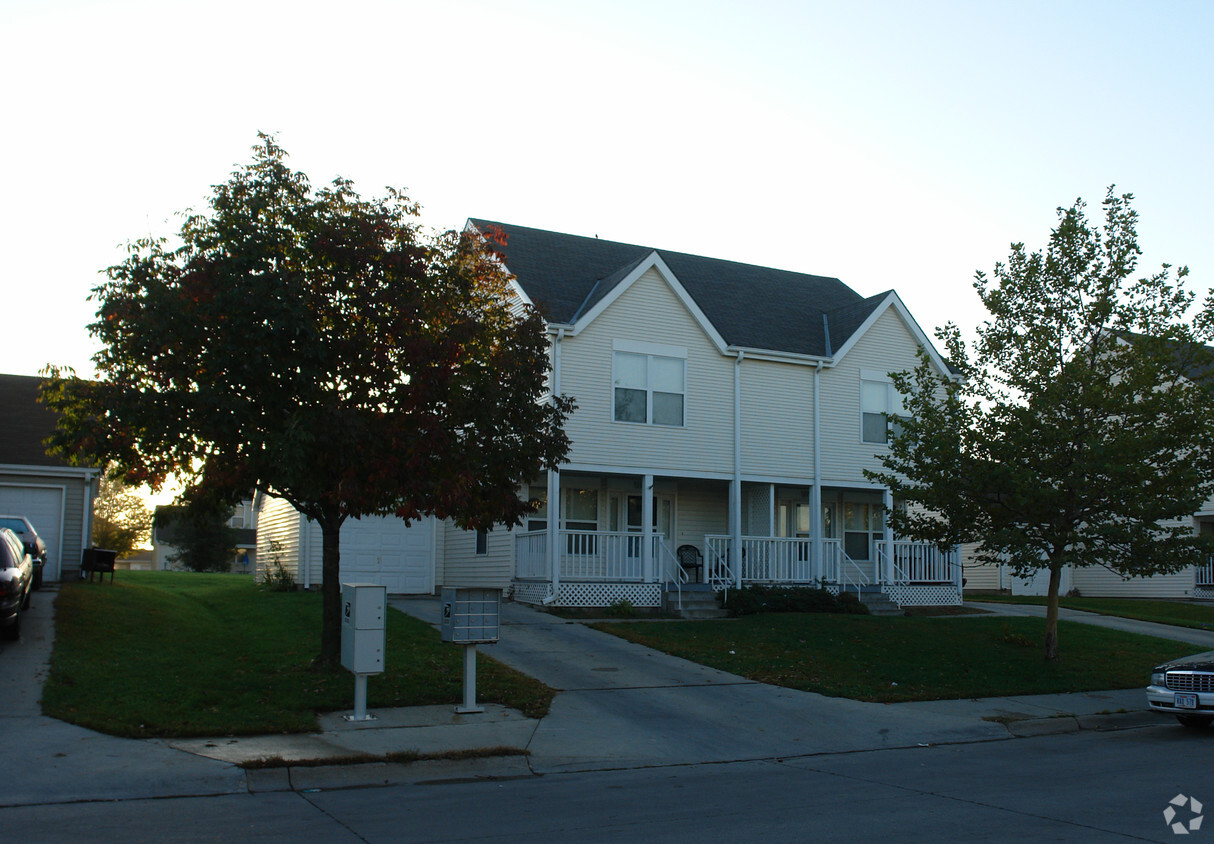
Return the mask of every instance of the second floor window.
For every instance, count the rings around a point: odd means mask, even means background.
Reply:
[[[890,381],[864,378],[861,382],[861,411],[862,443],[885,444],[889,441],[890,429],[896,430],[897,421],[894,417],[906,415],[902,396]]]
[[[618,421],[681,427],[684,423],[685,374],[685,360],[680,358],[620,351],[615,351],[613,361],[614,419]]]

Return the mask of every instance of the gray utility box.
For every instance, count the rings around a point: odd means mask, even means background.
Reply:
[[[441,641],[463,644],[492,643],[498,641],[501,610],[501,589],[458,587],[443,587],[441,593]]]
[[[342,583],[341,665],[355,674],[377,674],[384,672],[384,655],[386,639],[386,586],[358,583]]]

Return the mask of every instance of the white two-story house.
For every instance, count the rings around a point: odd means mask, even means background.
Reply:
[[[752,584],[825,584],[829,589],[882,590],[899,604],[944,604],[960,602],[961,573],[958,557],[892,536],[883,516],[895,504],[887,490],[866,480],[862,470],[877,467],[887,442],[887,415],[901,410],[889,373],[914,368],[919,347],[927,348],[943,374],[947,368],[894,291],[865,298],[835,279],[475,219],[468,226],[505,234],[504,257],[518,301],[538,306],[546,316],[551,352],[550,389],[574,398],[578,406],[565,426],[572,443],[567,463],[535,480],[524,493],[542,506],[523,528],[470,537],[448,528],[442,565],[447,580],[478,557],[497,560],[519,601],[576,606],[605,605],[624,598],[637,606],[657,606],[664,590]]]
[[[892,536],[883,516],[895,504],[887,490],[864,479],[863,469],[877,468],[887,440],[887,415],[901,409],[888,373],[915,368],[921,345],[944,373],[946,366],[894,291],[865,298],[835,279],[475,219],[469,228],[504,233],[503,260],[513,276],[512,296],[542,309],[550,342],[550,389],[577,401],[565,428],[573,444],[566,463],[518,491],[541,505],[523,526],[477,533],[429,519],[407,526],[395,518],[348,521],[342,530],[343,576],[387,585],[390,592],[430,592],[443,585],[503,587],[519,601],[568,606],[605,606],[624,599],[639,607],[659,606],[670,591],[736,588],[750,583],[824,585],[831,590],[883,591],[899,604],[951,604],[962,600],[959,557]],[[283,563],[303,586],[320,584],[320,528],[306,523],[283,502],[261,500],[258,560]]]

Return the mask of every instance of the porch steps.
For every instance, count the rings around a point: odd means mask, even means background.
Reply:
[[[903,609],[886,593],[875,587],[862,587],[858,594],[859,601],[866,606],[870,615],[881,616],[901,616],[905,614]]]
[[[728,614],[721,608],[715,592],[707,584],[687,584],[682,587],[681,591],[670,587],[663,592],[663,609],[673,613],[678,612],[683,619],[696,620],[725,618]],[[681,608],[679,608],[681,594]]]

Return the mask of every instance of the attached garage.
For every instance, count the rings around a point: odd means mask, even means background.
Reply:
[[[371,583],[385,586],[390,594],[432,594],[435,588],[436,530],[434,518],[428,518],[406,525],[402,519],[391,517],[369,517],[345,522],[341,532],[341,582]],[[320,527],[306,519],[287,502],[259,495],[255,501],[257,512],[257,574],[261,578],[278,563],[291,574],[302,588],[318,588],[323,581],[322,566],[323,540]]]
[[[62,564],[65,486],[44,486],[0,483],[0,514],[6,515],[23,516],[28,519],[47,546],[47,566],[43,574],[44,580],[61,580]]]
[[[344,582],[372,583],[386,586],[389,594],[430,594],[434,588],[434,519],[425,519],[407,526],[402,519],[374,517],[347,521],[342,530],[341,543],[341,568]]]
[[[26,516],[48,546],[48,561],[43,580],[52,581],[74,576],[79,570],[82,549],[90,544],[93,506],[100,472],[96,467],[76,467],[46,454],[43,442],[56,426],[55,414],[37,400],[42,378],[0,374],[0,513]]]

